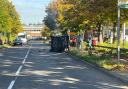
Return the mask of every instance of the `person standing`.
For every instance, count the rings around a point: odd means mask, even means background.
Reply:
[[[87,47],[88,51],[88,54],[91,55],[92,53],[92,35],[89,35],[87,43],[88,43]]]
[[[92,36],[90,35],[88,39],[89,48],[92,48]]]
[[[69,36],[65,36],[64,41],[64,51],[70,51],[69,46]]]

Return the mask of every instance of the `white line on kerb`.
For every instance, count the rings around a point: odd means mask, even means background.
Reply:
[[[15,76],[16,74],[16,76],[14,80],[12,80],[8,88],[6,89],[12,89],[15,83],[20,72],[23,67],[23,65],[20,65],[20,66],[16,72]],[[33,45],[31,45],[28,50],[26,56],[25,56],[23,61],[22,64],[24,64],[30,52],[31,46]]]

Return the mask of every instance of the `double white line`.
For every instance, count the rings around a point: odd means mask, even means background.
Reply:
[[[16,75],[15,79],[11,81],[11,82],[7,89],[12,89],[15,83],[20,72],[23,67],[23,66],[25,63],[28,56],[30,52],[30,50],[32,46],[33,45],[31,45],[28,50],[26,56],[25,56],[23,61],[22,62],[22,66],[21,64],[17,71],[15,75]]]

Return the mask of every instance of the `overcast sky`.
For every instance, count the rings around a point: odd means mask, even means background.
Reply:
[[[16,9],[21,17],[22,24],[23,23],[27,24],[30,23],[41,23],[43,19],[44,16],[46,15],[45,10],[45,9],[48,4],[48,2],[49,4],[51,0],[12,0],[13,4],[15,5]]]

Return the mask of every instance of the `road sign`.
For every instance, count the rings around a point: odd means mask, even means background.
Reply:
[[[119,4],[120,8],[128,8],[128,0],[119,0]]]

